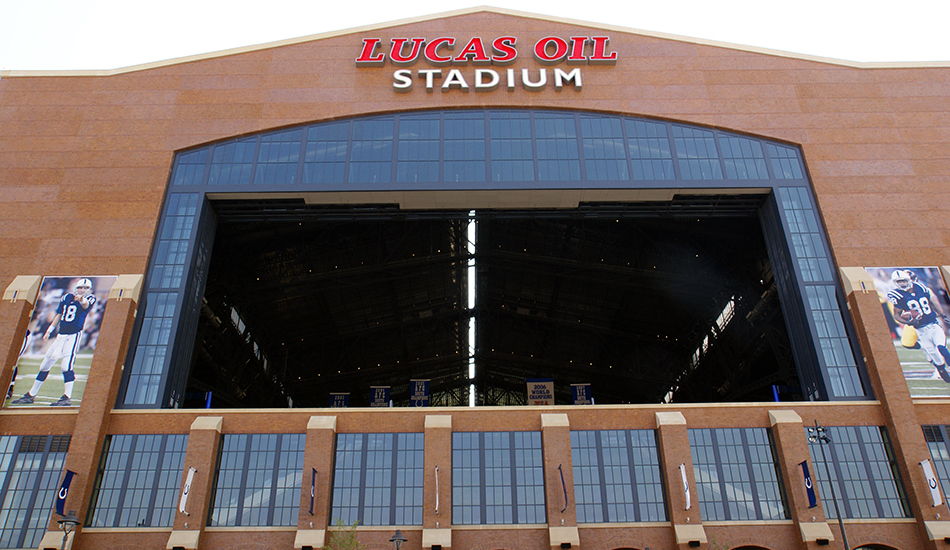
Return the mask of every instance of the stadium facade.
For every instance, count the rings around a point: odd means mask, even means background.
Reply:
[[[388,549],[398,528],[406,549],[845,548],[912,549],[950,546],[950,421],[950,381],[944,381],[946,284],[950,263],[950,64],[849,63],[494,9],[474,9],[111,71],[0,73],[0,248],[2,384],[15,383],[0,415],[0,548],[59,548],[63,540],[56,494],[80,522],[64,544],[71,548],[300,549],[329,545],[339,522],[352,524],[366,548]],[[90,307],[78,348],[51,365],[39,366],[73,315]],[[737,266],[740,283],[727,283],[696,262],[711,249]],[[528,380],[554,378],[550,404],[531,405],[515,396]],[[571,251],[533,256],[515,270],[515,243]],[[355,245],[355,233],[398,234],[411,221],[431,229]],[[365,279],[372,248],[386,247],[387,264],[379,279]],[[588,383],[596,404],[568,404],[571,383]],[[663,243],[648,265],[627,270],[646,242]],[[466,307],[464,281],[478,260],[479,295]],[[410,379],[431,381],[428,407],[417,407]],[[300,240],[319,243],[285,263],[280,255]],[[90,306],[74,288],[89,277],[97,300]],[[371,408],[377,384],[395,406]],[[327,407],[335,392],[349,393],[350,407]],[[405,322],[377,312],[397,300]],[[411,265],[426,250],[425,268],[396,272],[396,263]],[[309,227],[301,237],[286,226]]]

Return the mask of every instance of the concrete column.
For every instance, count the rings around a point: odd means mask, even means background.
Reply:
[[[568,545],[572,548],[580,546],[579,534],[577,526],[576,511],[573,495],[573,475],[570,439],[570,426],[567,414],[541,414],[541,424],[545,482],[546,509],[549,528],[550,545],[552,549],[559,549]]]
[[[820,501],[814,508],[808,508],[809,502],[804,482],[803,471],[800,464],[805,461],[813,478],[815,474],[815,467],[810,463],[808,449],[802,419],[797,413],[791,410],[768,411],[781,474],[786,481],[786,496],[791,518],[799,530],[802,537],[801,549],[833,548],[835,538],[828,524]]]
[[[303,486],[306,490],[301,490],[301,504],[298,519],[298,528],[293,547],[298,550],[309,548],[314,549],[324,547],[327,530],[330,521],[333,465],[337,420],[337,416],[310,416],[307,428],[304,459]],[[311,489],[313,493],[313,512],[310,514],[310,501]],[[316,469],[316,482],[310,487],[314,469]]]
[[[423,522],[422,549],[441,547],[443,550],[452,547],[452,415],[426,415],[424,435],[425,439],[424,462]]]
[[[115,403],[134,321],[141,276],[124,275],[114,284],[102,321],[96,347],[65,462],[64,469],[75,472],[65,504],[65,511],[75,510],[80,519],[85,518],[91,497],[98,464],[108,427],[108,417]],[[46,534],[40,543],[42,547],[59,548],[62,542],[62,532],[57,522],[58,517],[52,513]],[[81,536],[82,525],[78,525],[74,532],[77,537]],[[114,296],[121,290],[124,296],[121,300]]]
[[[208,520],[209,509],[213,492],[214,471],[221,441],[223,417],[197,417],[191,426],[183,469],[181,486],[183,493],[187,485],[188,495],[184,513],[176,511],[173,529],[166,546],[167,550],[197,550]],[[195,469],[191,483],[187,484],[188,478],[191,468]]]
[[[685,416],[677,411],[656,413],[657,432],[660,451],[660,465],[666,484],[666,496],[677,549],[690,549],[690,542],[705,544],[707,540],[702,524],[698,504]],[[686,473],[690,496],[689,509],[687,509],[686,490],[682,481],[681,464]]]
[[[933,507],[929,486],[919,463],[931,458],[891,337],[872,279],[862,267],[841,268],[842,281],[848,294],[848,305],[857,333],[875,396],[881,403],[888,432],[914,517],[917,521],[922,544],[920,548],[934,549],[947,547],[944,538],[950,536],[950,513],[945,499],[941,506]],[[853,544],[861,542],[848,540]]]

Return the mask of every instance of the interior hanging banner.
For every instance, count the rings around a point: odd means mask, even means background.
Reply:
[[[390,386],[371,386],[370,399],[370,407],[389,407],[390,397]]]
[[[546,378],[544,379],[526,379],[527,385],[527,401],[529,405],[554,405],[554,400],[553,392],[554,390],[554,383],[553,378]]]
[[[429,407],[430,385],[430,380],[411,380],[410,385],[410,405],[413,407]]]

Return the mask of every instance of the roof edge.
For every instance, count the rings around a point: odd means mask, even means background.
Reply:
[[[729,49],[746,52],[861,69],[916,68],[950,68],[950,61],[870,62],[859,62],[718,41],[593,22],[526,12],[485,5],[408,18],[264,43],[169,59],[107,70],[8,70],[0,71],[0,78],[33,77],[73,77],[112,76],[215,58],[223,57],[363,32],[378,30],[396,26],[429,21],[436,19],[486,12],[571,25],[586,26],[623,33]]]

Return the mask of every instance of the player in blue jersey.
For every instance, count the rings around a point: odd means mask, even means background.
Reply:
[[[890,290],[887,295],[887,299],[893,305],[895,321],[914,327],[918,334],[918,341],[943,381],[950,383],[950,372],[947,367],[950,362],[950,351],[947,347],[946,331],[943,325],[944,313],[938,301],[929,288],[916,281],[916,277],[910,270],[894,270],[891,278],[897,288]]]
[[[73,369],[77,353],[80,347],[82,333],[86,317],[96,300],[90,279],[82,278],[77,282],[74,292],[65,294],[61,299],[57,307],[54,318],[43,336],[43,340],[49,340],[58,327],[58,333],[41,364],[32,387],[24,396],[12,402],[14,404],[32,404],[38,392],[45,381],[53,365],[62,358],[61,367],[64,379],[64,393],[59,400],[51,404],[51,406],[72,406],[71,398],[75,377]]]

